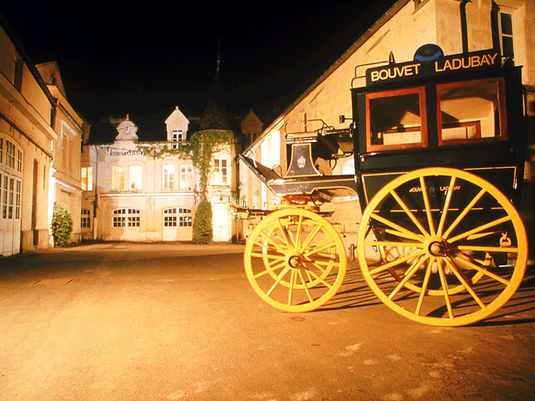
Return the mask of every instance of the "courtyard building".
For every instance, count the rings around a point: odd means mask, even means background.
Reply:
[[[49,221],[48,217],[49,187],[55,145],[58,136],[54,128],[58,107],[58,100],[47,86],[34,65],[30,62],[23,49],[9,28],[3,22],[0,26],[0,254],[5,256],[49,246]]]
[[[82,191],[81,184],[81,144],[89,137],[90,125],[68,102],[57,62],[48,62],[36,65],[36,67],[56,102],[56,106],[52,124],[57,134],[57,138],[53,143],[53,159],[49,174],[49,183],[48,222],[52,221],[53,208],[55,203],[65,205],[72,219],[72,228],[70,242],[78,242],[82,239],[80,222],[81,200]],[[54,246],[52,232],[49,237],[50,245]]]
[[[194,166],[190,152],[182,150],[188,148],[189,121],[177,106],[165,121],[166,129],[165,139],[161,141],[139,141],[138,128],[128,115],[116,126],[117,134],[112,144],[83,145],[81,174],[83,194],[80,223],[83,238],[110,241],[154,242],[159,241],[192,241],[192,229],[198,197],[197,188],[200,174]],[[218,147],[212,155],[207,192],[212,205],[213,223],[213,241],[218,242],[231,241],[233,227],[228,206],[235,181],[233,177],[233,146],[229,144]]]
[[[526,210],[526,227],[533,236],[532,211],[535,207],[533,203],[533,191],[535,151],[534,139],[535,101],[535,36],[535,2],[531,0],[483,0],[475,2],[452,0],[398,0],[377,22],[370,21],[369,28],[353,45],[280,115],[275,119],[242,154],[272,170],[273,175],[283,176],[288,168],[289,153],[285,138],[293,131],[313,130],[321,127],[319,120],[336,129],[348,128],[352,117],[350,88],[364,85],[364,73],[369,63],[396,61],[400,62],[413,60],[417,49],[426,44],[437,44],[445,55],[449,55],[494,48],[499,50],[503,57],[503,61],[512,58],[515,64],[522,66],[522,78],[526,93],[526,106],[529,116],[529,133],[531,142],[529,146],[524,177],[518,177],[527,183],[522,208]],[[348,196],[330,200],[322,206],[322,211],[334,212],[330,220],[342,237],[348,252],[354,247],[361,217],[358,196]],[[253,209],[273,209],[279,200],[244,163],[240,161],[240,205]],[[316,158],[316,168],[324,175],[352,174],[354,170],[353,157],[341,158],[326,168],[323,160]],[[255,226],[255,220],[252,216],[244,225],[249,231]]]

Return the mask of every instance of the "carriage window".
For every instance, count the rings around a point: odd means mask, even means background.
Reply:
[[[503,80],[499,79],[480,80],[437,85],[437,102],[439,109],[438,117],[439,135],[439,144],[447,144],[501,139],[506,137],[504,120],[503,87]]]
[[[425,110],[425,92],[423,87],[368,94],[366,98],[367,124],[367,150],[397,149],[427,146],[427,140]]]

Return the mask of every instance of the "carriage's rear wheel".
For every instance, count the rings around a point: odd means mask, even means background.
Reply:
[[[481,177],[461,170],[446,168],[426,168],[405,174],[393,180],[379,191],[369,203],[363,215],[358,240],[359,263],[368,285],[384,303],[399,314],[421,323],[443,326],[456,326],[469,324],[488,317],[506,303],[520,285],[527,264],[527,240],[524,227],[517,211],[503,193]],[[379,249],[382,256],[380,262],[370,262],[366,257],[371,248]]]
[[[346,271],[346,256],[342,240],[332,225],[319,215],[306,209],[284,208],[271,213],[259,223],[248,238],[244,256],[245,269],[249,282],[257,294],[269,304],[284,311],[297,312],[311,311],[323,305],[334,295],[341,285]]]

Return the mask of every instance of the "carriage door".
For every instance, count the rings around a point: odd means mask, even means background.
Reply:
[[[22,184],[22,153],[15,144],[6,139],[0,138],[0,254],[6,256],[20,252],[21,230],[21,206]]]
[[[231,221],[229,215],[228,208],[226,204],[218,204],[213,205],[213,217],[212,215],[213,223],[213,240],[216,242],[226,242],[231,240],[230,233],[230,227]]]
[[[163,241],[192,241],[192,216],[191,209],[183,208],[169,208],[163,210]]]

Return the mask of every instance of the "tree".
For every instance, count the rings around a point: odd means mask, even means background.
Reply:
[[[213,233],[212,226],[212,211],[210,202],[205,198],[200,201],[195,214],[195,218],[193,224],[193,240],[200,244],[206,244],[211,242]]]
[[[72,219],[69,211],[66,206],[60,203],[56,202],[54,204],[52,222],[51,224],[52,228],[52,232],[55,246],[62,247],[66,246],[69,242],[70,237],[72,230]]]

